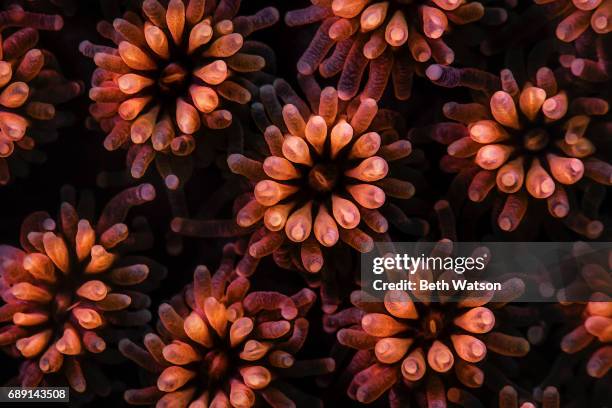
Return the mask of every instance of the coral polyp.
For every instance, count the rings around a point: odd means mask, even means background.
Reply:
[[[280,128],[273,124],[264,131],[270,154],[251,171],[246,170],[251,161],[244,156],[232,155],[228,160],[231,169],[253,180],[260,179],[254,186],[254,198],[237,213],[237,224],[247,228],[261,221],[268,231],[277,232],[293,243],[300,245],[305,268],[311,272],[317,272],[323,264],[322,247],[333,247],[341,240],[361,252],[372,250],[372,237],[361,229],[365,227],[377,233],[386,232],[389,224],[379,210],[385,203],[387,196],[410,199],[415,189],[410,183],[389,177],[389,162],[406,158],[411,152],[411,144],[403,139],[389,143],[379,132],[383,123],[376,121],[378,106],[374,100],[368,98],[356,103],[352,110],[340,107],[336,89],[330,87],[321,90],[317,111],[301,113],[296,105],[289,103],[282,107],[283,122]]]
[[[41,161],[41,155],[34,150],[40,144],[53,140],[57,137],[57,129],[70,123],[71,116],[57,110],[56,106],[77,96],[84,88],[77,82],[68,81],[62,74],[58,62],[50,52],[35,47],[39,40],[39,30],[49,30],[56,31],[62,28],[64,22],[60,16],[25,12],[20,6],[12,5],[0,13],[0,32],[2,32],[0,62],[0,185],[5,185],[10,181],[12,173],[24,176],[27,172],[27,161]]]
[[[381,97],[391,77],[395,96],[401,100],[410,98],[414,74],[419,72],[418,65],[433,60],[440,64],[452,64],[456,55],[443,39],[446,33],[452,31],[453,26],[470,24],[485,18],[490,25],[501,24],[507,16],[503,9],[484,7],[486,2],[445,0],[421,1],[402,0],[382,1],[362,0],[358,1],[344,0],[311,0],[312,5],[304,9],[289,11],[284,19],[290,27],[320,22],[317,32],[297,64],[298,71],[304,75],[311,75],[317,71],[326,78],[339,74],[338,95],[343,100],[349,100],[358,94],[367,67],[367,81],[362,96],[377,99]]]
[[[231,103],[244,104],[251,101],[253,86],[249,81],[266,66],[268,52],[261,44],[245,40],[251,33],[274,24],[278,18],[278,12],[270,6],[251,16],[236,16],[241,2],[227,1],[216,2],[171,0],[164,6],[156,0],[147,0],[142,3],[141,14],[129,12],[111,22],[104,21],[98,24],[98,33],[112,42],[113,46],[97,45],[85,40],[80,47],[83,54],[93,59],[98,68],[93,75],[90,97],[94,102],[89,111],[107,135],[103,145],[108,150],[130,147],[129,164],[132,177],[141,179],[155,158],[165,155],[182,157],[190,155],[207,130],[227,128],[232,122]],[[164,175],[167,186],[175,190],[181,181],[171,168],[170,173]]]
[[[458,302],[444,302],[444,294],[426,295],[415,298],[403,291],[386,291],[383,300],[373,299],[363,292],[355,292],[351,297],[355,307],[329,316],[327,323],[328,327],[346,327],[338,331],[337,338],[341,344],[358,350],[348,368],[352,379],[348,388],[348,396],[362,403],[371,403],[389,391],[389,401],[406,403],[403,396],[407,394],[403,384],[413,387],[422,384],[428,407],[447,402],[443,374],[453,372],[459,383],[468,388],[480,388],[486,379],[482,364],[489,353],[512,357],[525,356],[529,350],[529,343],[523,338],[504,332],[504,322],[498,322],[498,309],[521,294],[522,282],[517,278],[504,283],[504,291],[477,299],[468,293]]]
[[[155,192],[151,185],[141,185],[122,192],[109,202],[96,223],[82,217],[71,203],[66,201],[62,204],[57,221],[45,212],[35,212],[23,221],[21,233],[21,249],[9,246],[0,246],[0,290],[4,304],[0,309],[0,345],[10,354],[23,360],[18,379],[18,384],[27,388],[42,385],[67,385],[79,393],[92,390],[103,395],[110,391],[110,382],[100,373],[96,363],[96,355],[101,355],[123,336],[137,334],[151,318],[147,308],[151,300],[143,292],[154,287],[155,282],[164,277],[165,269],[147,258],[125,256],[128,251],[147,247],[151,242],[150,232],[142,221],[135,222],[131,230],[123,222],[129,208],[152,200]],[[83,200],[85,206],[92,204]]]
[[[548,387],[543,391],[541,404],[537,404],[533,399],[527,399],[520,395],[515,388],[510,385],[507,385],[499,391],[498,400],[498,404],[499,408],[534,408],[539,406],[542,408],[559,408],[561,405],[561,399],[558,390],[554,387]]]
[[[513,327],[509,303],[521,297],[525,289],[525,282],[519,276],[507,276],[500,291],[438,290],[387,290],[376,293],[360,290],[353,292],[350,298],[353,306],[324,317],[324,327],[327,332],[335,332],[340,345],[357,350],[345,369],[344,377],[347,384],[347,393],[350,398],[364,404],[372,403],[387,394],[391,407],[409,406],[412,400],[418,401],[418,406],[446,406],[448,400],[457,404],[466,391],[457,388],[445,389],[448,383],[454,383],[470,389],[479,389],[485,382],[491,354],[508,357],[523,357],[530,351],[530,344]],[[423,279],[427,282],[461,280],[454,270],[436,272],[420,267],[415,273],[400,277],[416,283]],[[447,201],[439,201],[435,207],[443,235],[456,236],[454,216]],[[431,244],[431,256],[445,256],[453,254],[453,242],[446,238]],[[488,248],[478,247],[471,255],[490,257]],[[513,310],[524,316],[532,315],[530,308],[517,308]],[[501,371],[496,374],[497,380],[504,377]]]
[[[558,22],[555,33],[557,38],[565,42],[571,42],[577,39],[590,29],[597,34],[604,35],[612,31],[612,3],[608,0],[534,0],[535,4],[550,6],[554,7],[554,13],[556,18],[562,20]]]
[[[125,400],[132,404],[155,404],[159,406],[245,407],[258,406],[312,406],[312,398],[302,394],[284,382],[285,378],[325,374],[335,369],[333,359],[297,360],[295,355],[302,347],[308,333],[309,322],[304,317],[317,296],[306,288],[290,297],[277,292],[250,291],[250,282],[245,278],[237,276],[233,268],[234,250],[232,243],[224,248],[224,257],[218,270],[212,275],[205,266],[197,266],[192,282],[181,293],[159,307],[159,322],[156,334],[147,334],[144,339],[146,350],[126,339],[120,346],[123,354],[151,373],[155,383],[149,387],[125,391]]]
[[[513,231],[518,227],[527,210],[529,199],[546,200],[548,211],[553,217],[566,219],[569,224],[584,224],[583,227],[575,226],[581,234],[594,238],[602,232],[601,222],[586,220],[570,207],[569,195],[574,185],[584,179],[606,186],[612,185],[612,166],[605,159],[606,138],[609,133],[608,102],[600,97],[574,96],[569,88],[567,92],[551,70],[544,67],[539,69],[532,80],[519,85],[510,70],[502,70],[500,78],[475,70],[450,68],[434,65],[427,70],[429,78],[443,86],[463,85],[483,91],[482,102],[463,104],[451,102],[444,105],[444,114],[449,118],[464,124],[464,128],[457,128],[452,124],[442,125],[451,131],[433,137],[448,145],[446,157],[441,161],[443,170],[451,172],[476,167],[480,169],[474,176],[469,187],[468,197],[475,202],[483,201],[494,188],[506,197],[504,206],[496,221],[503,231]]]

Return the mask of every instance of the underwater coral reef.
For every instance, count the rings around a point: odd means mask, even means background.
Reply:
[[[147,406],[180,408],[317,407],[519,408],[612,407],[612,202],[608,192],[612,184],[612,0],[0,0],[0,385],[7,387],[68,387],[70,407]],[[475,275],[482,282],[498,281],[500,290],[408,289],[390,286],[374,294],[367,263],[376,255],[384,265],[404,243],[412,243],[423,259],[457,257],[466,242],[475,244],[471,257],[486,260]],[[469,280],[470,273],[453,266],[434,267],[416,265],[404,282]],[[533,271],[495,263],[506,244],[505,260],[528,258]],[[380,278],[398,279],[398,268],[385,266]],[[548,243],[555,254],[539,252],[529,243]]]

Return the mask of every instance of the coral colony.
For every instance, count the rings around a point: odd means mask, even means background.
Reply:
[[[612,135],[612,0],[99,0],[0,0],[0,337],[3,387],[69,387],[71,406],[138,405],[179,408],[318,407],[543,408],[612,406],[612,261],[611,237]],[[557,263],[543,258],[535,270],[511,270],[499,277],[492,242],[539,241],[567,249]],[[458,263],[461,244],[479,243],[471,258],[474,268]],[[402,241],[428,250],[413,254],[395,254]],[[429,266],[434,259],[449,260],[442,268]],[[530,301],[535,292],[545,301]]]
[[[130,172],[133,178],[141,178],[158,155],[188,156],[193,152],[199,139],[206,137],[206,130],[226,128],[232,123],[232,112],[224,108],[227,102],[245,104],[251,100],[249,75],[265,68],[266,61],[257,44],[245,40],[249,35],[276,22],[279,13],[273,8],[266,8],[251,16],[237,16],[236,2],[223,2],[218,8],[212,8],[209,1],[190,1],[187,5],[181,0],[171,1],[165,6],[154,0],[145,0],[139,13],[127,11],[122,18],[100,22],[97,27],[99,34],[109,41],[109,45],[97,45],[85,40],[80,46],[81,53],[93,59],[98,68],[94,73],[89,94],[94,103],[90,109],[91,114],[106,134],[103,147],[110,151],[125,147],[129,149]],[[168,188],[176,189],[181,182],[171,169],[163,178]]]
[[[424,400],[427,406],[445,406],[448,401],[456,403],[465,398],[466,389],[477,389],[487,383],[486,372],[492,353],[508,357],[523,357],[530,351],[530,345],[526,339],[512,334],[513,321],[505,321],[504,307],[522,294],[525,284],[519,277],[508,277],[500,291],[483,291],[477,299],[471,290],[461,290],[453,294],[460,299],[449,303],[451,290],[414,290],[410,296],[405,290],[384,290],[378,299],[364,291],[354,291],[350,297],[352,307],[328,316],[324,320],[326,331],[336,333],[339,344],[357,351],[346,368],[348,380],[348,397],[363,403],[371,403],[386,394],[391,406],[407,406],[411,400]],[[453,236],[455,227],[452,213],[447,202],[441,201],[435,205],[439,223]],[[434,248],[431,254],[446,255],[452,252],[452,242],[445,236]],[[454,375],[462,389],[450,388],[446,393],[445,380],[450,375]],[[432,273],[429,269],[417,267],[411,278],[423,278]],[[454,272],[448,271],[434,278],[451,277]]]

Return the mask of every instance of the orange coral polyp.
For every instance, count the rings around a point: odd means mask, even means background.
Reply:
[[[0,245],[0,282],[1,294],[5,304],[1,308],[0,344],[16,357],[24,359],[18,381],[24,388],[54,383],[47,377],[60,374],[60,381],[80,393],[88,391],[88,379],[82,368],[90,360],[91,354],[98,354],[114,346],[116,335],[131,335],[132,326],[140,330],[152,317],[146,308],[150,300],[143,292],[147,286],[137,286],[142,283],[150,285],[164,277],[165,270],[149,259],[141,256],[136,264],[134,260],[122,260],[120,255],[129,251],[136,234],[148,234],[134,221],[135,235],[123,222],[130,207],[154,200],[155,191],[152,185],[144,184],[124,191],[109,202],[95,225],[80,217],[72,203],[63,202],[58,223],[43,212],[34,213],[24,220],[22,227],[21,249]],[[89,364],[89,372],[96,371],[96,381],[101,381],[94,388],[101,391],[109,382],[94,365]]]
[[[381,135],[375,131],[369,131],[378,110],[376,101],[367,98],[355,103],[355,108],[350,114],[338,108],[339,101],[336,90],[330,87],[322,90],[317,112],[303,117],[297,106],[290,104],[283,105],[282,112],[287,133],[280,143],[280,152],[272,154],[266,158],[258,169],[263,169],[264,177],[254,185],[254,199],[239,211],[236,222],[243,227],[248,227],[262,220],[266,228],[271,231],[284,231],[287,238],[294,243],[302,243],[313,237],[316,246],[331,247],[340,239],[339,230],[351,234],[359,233],[359,239],[354,240],[348,239],[358,251],[366,252],[372,249],[373,241],[369,235],[361,233],[359,228],[364,212],[375,211],[385,204],[388,191],[395,197],[393,186],[397,187],[399,180],[387,178],[389,171],[388,162],[406,157],[412,151],[409,143],[388,144],[386,153],[381,147]],[[248,158],[235,153],[228,158],[228,163],[234,171],[244,175]],[[266,134],[280,134],[281,130],[274,124],[265,129]],[[321,258],[309,266],[312,272],[317,272],[323,263]],[[256,175],[247,171],[247,176],[252,177]],[[276,151],[270,144],[270,152]]]
[[[577,39],[590,29],[600,35],[604,35],[612,31],[612,3],[608,0],[585,1],[575,0],[554,0],[553,2],[562,11],[559,16],[561,19],[557,25],[555,33],[558,39],[565,42],[571,42]],[[535,4],[544,4],[551,3],[540,0],[535,0]]]
[[[159,153],[185,157],[194,151],[198,136],[207,129],[220,129],[228,127],[232,121],[232,113],[224,107],[229,101],[245,105],[253,97],[245,84],[251,74],[264,69],[266,60],[248,49],[245,39],[251,32],[273,25],[278,20],[278,12],[271,6],[250,17],[235,16],[237,11],[221,7],[211,10],[202,0],[192,1],[187,4],[182,0],[171,0],[165,7],[156,0],[147,0],[142,3],[141,15],[129,11],[111,23],[104,21],[99,23],[98,30],[103,37],[113,42],[113,46],[94,45],[88,41],[81,42],[80,49],[83,54],[93,59],[98,68],[92,79],[90,97],[94,102],[89,112],[107,135],[104,145],[109,151],[132,144],[135,159],[130,163],[132,177],[141,178]],[[167,181],[167,187],[176,188],[176,174],[171,174],[173,182]]]
[[[224,249],[223,265],[212,275],[205,266],[198,266],[193,275],[193,281],[170,303],[164,303],[159,308],[159,322],[156,333],[149,333],[144,338],[145,349],[126,339],[120,343],[120,352],[157,377],[153,385],[145,388],[127,390],[123,396],[129,404],[186,405],[190,403],[207,407],[219,406],[252,407],[256,401],[266,401],[270,406],[296,405],[296,394],[284,394],[283,378],[326,374],[334,370],[334,360],[327,358],[300,361],[293,356],[301,349],[308,332],[308,322],[304,317],[317,296],[307,288],[291,296],[275,292],[250,292],[250,283],[246,278],[237,276],[233,268],[233,262],[236,255],[234,244],[228,244]]]

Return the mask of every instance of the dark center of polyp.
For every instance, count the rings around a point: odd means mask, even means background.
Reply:
[[[424,320],[423,325],[424,325],[423,329],[424,337],[427,339],[433,339],[439,337],[440,334],[444,327],[444,322],[443,315],[438,311],[431,311]]]
[[[66,319],[67,314],[73,305],[72,295],[75,291],[71,288],[64,288],[63,290],[59,290],[54,297],[53,302],[53,311],[52,315],[56,322],[60,322],[63,323]]]
[[[161,71],[159,79],[159,87],[163,94],[176,94],[182,92],[189,80],[189,71],[181,65],[176,63],[172,63],[168,65]]]
[[[208,377],[211,383],[216,383],[225,378],[228,370],[230,367],[230,363],[228,355],[222,351],[210,351],[205,357],[203,367],[202,367],[205,372],[204,375]]]
[[[549,141],[549,137],[548,133],[545,129],[541,128],[537,128],[527,131],[524,135],[523,142],[524,148],[530,151],[535,152],[539,151],[543,149],[547,146]]]
[[[308,175],[308,183],[311,188],[318,192],[328,192],[332,190],[338,182],[339,174],[337,167],[329,164],[318,164],[312,167]]]

